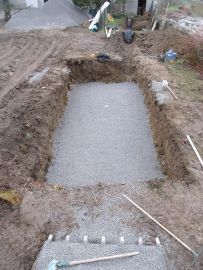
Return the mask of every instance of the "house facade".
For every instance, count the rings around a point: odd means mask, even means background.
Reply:
[[[21,8],[27,7],[31,6],[36,8],[40,7],[46,2],[48,1],[46,0],[9,0],[10,3],[14,6],[18,8],[18,7]]]
[[[126,0],[125,11],[128,14],[142,15],[146,12],[148,12],[153,2],[156,2],[153,0]]]
[[[125,9],[125,13],[127,14],[131,13],[130,14],[142,15],[149,10],[153,2],[161,1],[159,0],[126,0]],[[22,8],[23,7],[29,7],[31,6],[37,8],[41,7],[44,3],[48,1],[49,0],[9,0],[10,2],[13,6]]]

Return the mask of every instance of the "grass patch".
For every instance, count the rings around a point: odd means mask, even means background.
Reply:
[[[116,17],[113,17],[113,21],[111,22],[107,22],[106,20],[106,26],[124,26],[125,18],[125,16],[120,16]]]
[[[183,60],[178,60],[176,61],[171,63],[167,63],[168,69],[172,75],[176,78],[181,88],[183,95],[189,97],[193,100],[197,100],[203,102],[203,97],[202,93],[203,85],[203,81],[201,78],[200,74],[197,73],[192,67],[186,66],[186,65]]]
[[[170,4],[168,9],[170,12],[174,12],[178,11],[181,6],[182,5],[175,4],[171,4],[171,6]]]
[[[203,3],[199,2],[201,3],[193,3],[191,6],[191,10],[194,16],[195,15],[201,17],[203,17]]]

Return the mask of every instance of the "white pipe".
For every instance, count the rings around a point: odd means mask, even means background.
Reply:
[[[196,155],[202,166],[203,168],[203,161],[195,146],[192,141],[189,135],[187,135],[187,138],[191,145]]]
[[[97,13],[90,25],[89,28],[91,30],[95,24],[99,22],[101,16],[104,11],[110,4],[107,0],[102,6],[98,12]]]
[[[128,197],[124,194],[123,195],[124,199],[125,198],[135,206],[143,213],[146,215],[158,225],[169,234],[175,239],[182,245],[186,248],[192,253],[193,253],[193,255],[197,256],[197,254],[188,246],[181,240],[177,237],[161,224],[156,220],[149,214],[144,210]]]
[[[82,264],[97,262],[101,261],[105,261],[114,259],[123,258],[134,256],[139,254],[139,252],[133,252],[131,253],[127,253],[116,255],[103,257],[88,259],[76,261],[73,261],[69,262],[69,266],[72,266]]]

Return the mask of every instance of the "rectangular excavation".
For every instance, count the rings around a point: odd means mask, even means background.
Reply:
[[[50,183],[55,183],[66,186],[78,186],[93,185],[102,182],[108,184],[116,184],[137,181],[146,181],[150,179],[160,178],[162,175],[154,146],[149,124],[148,114],[144,102],[144,98],[142,92],[136,84],[127,82],[121,83],[109,83],[95,82],[89,83],[77,84],[73,86],[73,90],[69,94],[69,101],[59,126],[55,133],[54,144],[54,157],[48,171],[47,178]]]

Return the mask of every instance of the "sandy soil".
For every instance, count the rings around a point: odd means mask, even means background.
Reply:
[[[67,232],[78,226],[76,219],[72,211],[72,205],[90,204],[91,194],[96,193],[100,202],[103,196],[103,192],[109,196],[120,196],[121,192],[126,192],[141,205],[194,249],[199,250],[203,241],[202,212],[202,170],[185,138],[185,134],[190,133],[201,153],[203,152],[202,103],[191,99],[183,94],[178,83],[163,65],[143,54],[135,43],[127,47],[123,44],[119,35],[107,42],[102,33],[97,34],[89,33],[86,29],[75,28],[71,29],[9,34],[0,33],[0,51],[6,46],[7,50],[0,57],[0,117],[1,121],[0,132],[0,169],[1,189],[15,188],[24,198],[20,206],[12,206],[1,200],[0,227],[4,245],[0,249],[0,259],[3,269],[30,269],[40,247],[49,233],[56,233],[65,227]],[[168,177],[164,182],[159,180],[147,183],[137,190],[127,186],[107,188],[105,192],[102,185],[80,189],[64,189],[55,185],[49,185],[44,181],[48,165],[52,157],[52,142],[53,132],[67,102],[66,95],[72,81],[77,81],[82,71],[85,80],[97,80],[102,78],[102,74],[108,77],[108,81],[119,81],[121,73],[125,80],[136,80],[145,93],[145,100],[150,112],[150,118],[156,147],[160,158],[163,171]],[[170,259],[178,269],[185,269],[193,259],[188,252],[160,231],[158,235],[164,240],[166,249]],[[172,101],[164,105],[158,104],[149,86],[152,80],[160,80],[167,79],[180,99],[176,102]],[[107,72],[106,66],[92,59],[92,55],[100,52],[110,52],[113,56]],[[131,227],[137,226],[141,232],[143,228],[148,228],[153,236],[155,226],[143,217],[137,216]],[[28,82],[34,72],[42,72],[45,68],[49,69],[42,78],[33,82]],[[72,67],[74,74],[69,73]],[[92,78],[92,70],[96,72]],[[129,205],[123,207],[133,208]],[[157,32],[158,38],[161,32]]]

